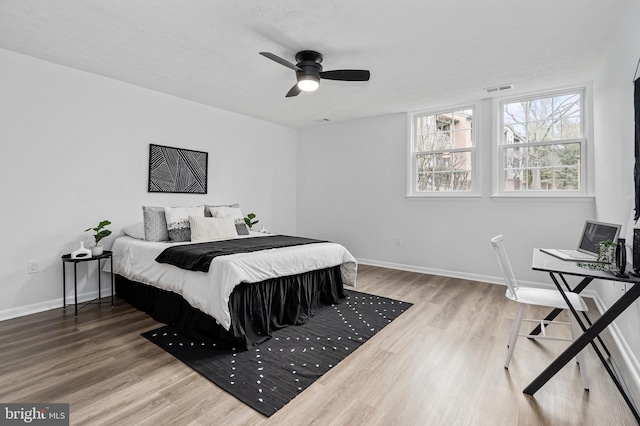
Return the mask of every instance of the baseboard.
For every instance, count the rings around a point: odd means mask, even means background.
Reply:
[[[17,308],[13,308],[0,311],[0,321],[2,321],[45,311],[62,307],[62,298],[58,298],[52,300],[24,306]],[[90,292],[78,294],[78,303],[82,303],[96,299],[99,291],[95,290]],[[66,300],[66,304],[67,306],[71,305],[73,308],[74,302],[74,295],[67,295]],[[101,292],[101,297],[110,297],[112,293],[107,289],[103,289]]]
[[[358,263],[366,265],[419,273],[450,277],[455,278],[501,285],[505,286],[503,278],[499,277],[488,276],[431,268],[402,264],[378,261],[367,259],[357,259]],[[609,326],[615,343],[623,357],[623,361],[631,373],[631,378],[637,389],[640,389],[640,364],[617,325],[614,322]],[[580,294],[584,297],[592,298],[600,314],[602,314],[606,309],[605,305],[597,291],[591,289],[587,289]],[[520,284],[531,287],[555,289],[554,284],[525,281],[519,281]]]
[[[357,260],[359,264],[381,267],[411,272],[450,277],[467,280],[501,285],[505,285],[502,277],[488,276],[461,272],[403,264],[393,263],[359,258]],[[529,287],[555,289],[554,285],[550,283],[545,283],[519,280],[518,282]],[[584,293],[588,297],[590,297],[588,293]]]
[[[631,378],[637,389],[640,389],[640,363],[634,354],[616,323],[614,321],[609,326],[613,339],[621,354],[624,362],[631,374]],[[600,314],[606,310],[605,304],[598,293],[596,293],[593,299]]]

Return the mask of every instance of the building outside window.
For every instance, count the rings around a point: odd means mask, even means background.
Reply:
[[[443,111],[415,113],[410,115],[411,123],[409,165],[410,174],[408,195],[413,196],[468,193],[474,190],[474,174],[475,148],[473,123],[474,107],[464,107]]]

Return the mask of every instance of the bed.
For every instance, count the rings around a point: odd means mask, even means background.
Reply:
[[[119,296],[161,322],[175,324],[182,333],[203,341],[223,341],[234,346],[254,347],[268,339],[273,331],[285,326],[303,323],[323,305],[336,303],[345,297],[343,285],[355,286],[357,266],[356,260],[342,245],[329,242],[319,242],[241,253],[221,255],[212,259],[206,272],[187,270],[171,264],[155,261],[167,248],[184,246],[192,242],[152,242],[124,236],[115,240],[112,250],[116,277],[116,290]],[[268,235],[252,232],[248,235],[240,235],[234,238],[263,242]]]

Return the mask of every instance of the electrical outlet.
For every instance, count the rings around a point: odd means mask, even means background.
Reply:
[[[402,241],[400,237],[396,237],[394,240],[394,242],[396,246],[400,246],[402,245]]]
[[[38,273],[39,271],[39,264],[38,260],[28,260],[27,271],[28,274]]]

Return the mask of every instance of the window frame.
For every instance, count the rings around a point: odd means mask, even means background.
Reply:
[[[430,109],[411,112],[407,114],[408,137],[407,154],[407,181],[406,198],[453,198],[478,197],[480,188],[478,164],[479,164],[478,155],[479,116],[480,112],[479,102],[470,102],[451,106],[434,108]],[[426,192],[417,191],[418,176],[417,167],[417,156],[426,153],[436,153],[444,151],[453,153],[458,152],[469,152],[471,157],[471,190],[432,191]],[[420,117],[434,115],[451,113],[467,109],[472,109],[473,119],[471,129],[472,146],[468,148],[454,148],[446,150],[422,151],[416,151],[417,144],[416,119]]]
[[[492,197],[517,198],[571,198],[592,197],[592,172],[593,168],[592,159],[592,153],[593,147],[591,142],[593,131],[591,124],[591,116],[592,112],[591,103],[591,86],[584,85],[548,91],[535,92],[508,97],[500,97],[494,98],[492,112],[494,116],[493,143],[493,156],[492,169],[494,177],[492,188]],[[505,104],[558,96],[570,94],[580,94],[581,98],[580,118],[581,122],[582,138],[531,142],[520,145],[521,147],[548,146],[562,144],[580,143],[580,178],[581,188],[577,190],[523,190],[517,191],[504,189],[506,167],[504,163],[505,159],[504,151],[511,146],[504,143],[504,108]]]

